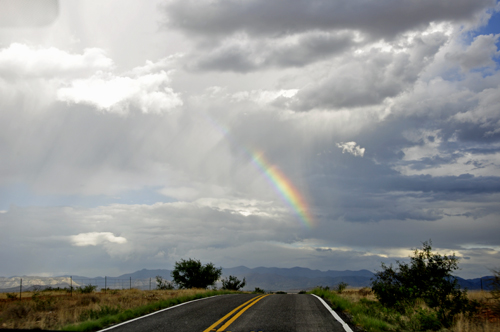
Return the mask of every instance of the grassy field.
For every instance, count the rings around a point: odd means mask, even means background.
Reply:
[[[334,309],[339,309],[348,315],[354,324],[366,331],[370,332],[389,331],[423,331],[430,330],[429,326],[425,327],[427,317],[424,310],[417,310],[420,309],[425,309],[425,305],[420,303],[420,307],[415,311],[406,315],[403,315],[383,307],[378,302],[369,288],[361,289],[346,289],[340,294],[334,291],[319,289],[315,289],[312,293],[322,297],[330,301]],[[488,292],[476,291],[472,291],[468,293],[470,299],[477,300],[481,305],[480,312],[472,317],[457,316],[453,325],[449,330],[441,329],[441,331],[456,332],[500,332],[500,317],[494,314],[491,309],[493,303]]]
[[[145,291],[134,289],[130,290],[108,290],[107,294],[100,292],[94,292],[90,294],[83,294],[75,293],[71,296],[65,291],[35,292],[22,293],[22,301],[19,300],[19,293],[17,299],[13,299],[14,295],[0,294],[0,329],[31,329],[89,331],[95,330],[152,312],[167,307],[198,298],[230,293],[226,291],[212,291],[201,289],[177,290],[161,290]]]

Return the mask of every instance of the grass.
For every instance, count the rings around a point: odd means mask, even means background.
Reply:
[[[9,298],[4,294],[0,299],[0,329],[35,329],[75,331],[93,331],[175,305],[192,300],[210,296],[234,293],[229,291],[215,291],[200,289],[178,290],[162,290],[144,291],[134,289],[130,290],[108,291],[107,294],[101,293],[81,294],[73,293],[73,297],[64,291],[22,293],[22,300]]]
[[[328,300],[331,304],[333,309],[343,312],[350,318],[353,324],[367,332],[396,331],[420,331],[435,330],[451,332],[500,332],[500,317],[494,315],[491,310],[492,302],[488,292],[476,291],[472,291],[468,293],[469,298],[476,300],[481,304],[480,312],[476,315],[472,317],[468,317],[461,315],[456,318],[452,327],[448,330],[435,326],[436,320],[431,311],[427,309],[423,303],[419,303],[416,307],[404,314],[384,307],[378,302],[372,292],[368,288],[358,289],[347,289],[340,293],[334,291],[317,288],[310,292]]]

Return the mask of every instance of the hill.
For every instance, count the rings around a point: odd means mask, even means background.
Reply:
[[[243,266],[222,269],[222,278],[232,275],[238,277],[241,281],[244,277],[246,281],[245,290],[252,290],[258,287],[262,289],[273,291],[281,290],[286,291],[305,290],[320,286],[326,286],[333,287],[341,282],[345,282],[352,287],[370,287],[371,279],[375,275],[370,271],[366,270],[350,271],[352,270],[338,271],[334,270],[322,271],[299,267],[287,268],[265,267],[250,268]],[[132,287],[144,289],[152,289],[156,286],[155,277],[160,276],[167,280],[171,280],[171,270],[164,269],[142,270],[113,277],[97,277],[73,276],[71,282],[68,275],[49,278],[23,276],[23,289],[27,290],[33,287],[69,287],[70,281],[74,287],[90,284],[96,285],[100,288],[106,286],[112,288],[127,288]],[[472,290],[481,289],[481,282],[483,289],[487,290],[489,277],[470,279],[464,279],[457,277],[460,287]],[[19,290],[20,277],[12,277],[10,278],[0,278],[0,292]],[[221,286],[220,281],[217,286]]]

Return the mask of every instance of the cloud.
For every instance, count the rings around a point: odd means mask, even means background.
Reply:
[[[109,232],[92,232],[88,233],[82,233],[70,237],[70,240],[74,246],[93,246],[100,245],[107,242],[112,243],[122,244],[127,243],[127,239],[123,237],[116,237],[113,233]]]
[[[2,3],[4,9],[0,14],[0,27],[38,27],[48,25],[58,18],[59,8],[59,2],[55,0],[43,0],[35,2],[27,1],[26,0],[12,1],[7,0]]]
[[[114,65],[113,61],[105,55],[103,50],[96,48],[85,49],[82,54],[72,54],[54,47],[46,48],[36,48],[23,44],[13,43],[8,47],[0,50],[0,72],[2,76],[0,84],[5,86],[3,92],[6,98],[18,95],[25,95],[34,90],[34,95],[41,95],[47,104],[55,100],[71,103],[90,105],[98,109],[111,112],[124,114],[129,112],[130,108],[140,109],[144,113],[162,114],[183,105],[181,97],[168,86],[171,82],[168,73],[161,69],[169,67],[176,57],[168,57],[160,60],[156,63],[149,61],[146,65],[137,67],[122,75],[113,74]]]
[[[361,148],[356,142],[352,141],[353,142],[339,143],[336,144],[338,148],[342,149],[342,153],[349,153],[357,157],[363,157],[365,150],[365,148]]]
[[[191,34],[206,36],[218,36],[230,34],[236,31],[242,31],[254,35],[268,35],[291,34],[315,30],[357,29],[376,36],[389,38],[402,32],[434,22],[453,20],[464,20],[471,19],[473,15],[489,6],[495,5],[493,0],[485,0],[473,1],[462,0],[451,3],[445,0],[432,0],[418,1],[406,0],[395,3],[387,0],[374,2],[366,1],[335,2],[323,0],[310,1],[306,0],[297,0],[282,2],[271,2],[263,0],[239,1],[195,1],[191,0],[187,1],[172,0],[165,3],[162,8],[167,16],[167,23],[169,27],[174,27]]]
[[[500,35],[494,35],[479,35],[474,40],[464,51],[459,51],[447,54],[447,59],[458,62],[464,70],[469,70],[477,68],[493,67],[497,66],[493,58],[500,56],[500,51],[498,51],[496,45],[498,42]]]
[[[407,47],[401,37],[414,36],[412,46],[417,57],[410,59],[411,62],[428,56],[426,52],[435,53],[436,46],[442,45],[446,40],[436,32],[443,32],[441,26],[445,26],[447,36],[460,29],[460,25],[452,25],[451,22],[459,22],[471,29],[471,23],[481,21],[486,9],[494,4],[494,0],[483,0],[474,2],[465,0],[451,4],[445,0],[416,2],[411,0],[400,1],[397,5],[384,1],[374,3],[363,1],[352,1],[347,4],[321,0],[312,1],[294,0],[271,4],[262,0],[242,1],[183,1],[169,0],[162,6],[167,18],[166,26],[176,28],[190,36],[197,50],[185,58],[185,65],[189,70],[202,71],[227,71],[244,73],[266,69],[287,68],[299,68],[338,57],[375,43],[388,44],[400,51]],[[479,42],[465,55],[456,54],[455,58],[462,58],[462,62],[479,61],[478,56],[473,50],[482,46],[486,42]],[[340,65],[351,58],[347,57],[339,61]],[[354,85],[365,81],[361,78]],[[351,84],[347,83],[348,88],[352,88]],[[418,32],[426,32],[421,36]]]
[[[74,273],[92,276],[101,271],[111,271],[111,266],[125,272],[146,268],[172,268],[175,262],[182,258],[192,257],[226,267],[245,265],[251,267],[264,266],[279,266],[284,267],[299,266],[325,270],[330,266],[343,266],[336,269],[376,269],[380,267],[380,263],[406,257],[410,249],[431,236],[435,244],[447,252],[453,250],[461,255],[471,257],[466,268],[460,273],[475,276],[479,268],[487,274],[484,263],[491,262],[498,258],[498,252],[492,253],[487,258],[470,254],[476,249],[470,249],[467,245],[495,248],[500,245],[495,234],[498,227],[495,216],[481,216],[472,223],[462,216],[445,216],[441,219],[416,222],[412,220],[404,223],[386,219],[376,223],[356,223],[338,220],[334,223],[325,223],[321,228],[307,230],[285,209],[278,209],[271,202],[237,199],[206,199],[193,202],[158,203],[151,205],[130,205],[118,204],[96,208],[38,207],[11,207],[8,212],[0,214],[0,222],[5,231],[0,236],[2,243],[17,251],[22,251],[22,243],[30,243],[34,251],[21,263],[12,262],[8,264],[25,273],[35,273],[39,268],[56,272],[60,261],[66,259],[65,269]],[[449,214],[456,214],[469,208],[463,203],[438,204]],[[399,201],[397,205],[414,205],[417,200]],[[367,206],[358,200],[354,200],[355,210]],[[416,208],[427,208],[422,198]],[[487,237],[477,233],[478,228],[487,232]],[[108,230],[120,229],[120,236]],[[494,200],[480,205],[496,205]],[[62,218],[66,221],[63,225],[56,221]],[[113,217],[100,220],[102,215]],[[6,258],[3,250],[0,257]],[[35,232],[25,232],[31,228]]]
[[[89,70],[108,70],[113,68],[114,64],[112,60],[108,57],[102,49],[94,48],[85,49],[82,54],[72,54],[53,47],[47,48],[38,47],[40,48],[31,47],[25,44],[17,43],[12,43],[6,48],[0,49],[0,74],[4,80],[15,79],[25,79],[41,77],[49,78],[74,76],[83,74]]]
[[[190,61],[190,66],[198,70],[225,71],[246,72],[275,67],[302,67],[314,62],[324,60],[344,51],[355,45],[357,36],[354,31],[341,31],[332,33],[320,31],[314,31],[305,33],[277,38],[253,39],[244,34],[237,34],[222,41],[220,45],[201,56],[194,56]]]
[[[290,106],[297,110],[325,109],[336,110],[340,108],[361,107],[380,104],[389,98],[393,98],[410,89],[446,42],[448,38],[443,32],[436,32],[430,33],[429,31],[416,34],[411,37],[403,36],[392,44],[370,44],[353,52],[351,55],[331,60],[327,71],[314,82],[312,82],[300,89]]]
[[[104,73],[100,72],[87,79],[72,80],[69,87],[62,87],[57,92],[57,96],[58,100],[68,102],[89,104],[99,109],[117,113],[127,113],[129,109],[130,105],[137,107],[144,113],[161,113],[183,105],[183,103],[178,93],[175,93],[172,88],[166,86],[170,81],[166,72],[162,71],[155,74],[148,74],[136,77],[132,77],[116,76],[110,73]]]

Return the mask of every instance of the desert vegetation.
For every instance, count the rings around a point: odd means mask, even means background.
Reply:
[[[431,241],[423,243],[422,249],[416,249],[409,263],[396,262],[397,267],[382,265],[382,270],[376,273],[371,288],[351,289],[336,287],[331,290],[327,287],[317,287],[312,293],[327,299],[335,310],[339,310],[350,316],[352,322],[367,331],[424,331],[485,332],[500,331],[499,292],[499,271],[494,271],[493,291],[480,291],[468,292],[460,288],[452,272],[458,269],[458,260],[454,255],[445,256],[432,252]]]
[[[204,289],[193,289],[161,290],[144,291],[135,289],[127,290],[109,290],[105,293],[92,291],[87,293],[74,291],[72,297],[66,289],[58,290],[27,292],[22,294],[22,300],[7,293],[0,294],[0,329],[46,329],[55,330],[59,329],[79,331],[91,331],[164,308],[198,298],[230,293],[228,291],[216,291]]]
[[[495,304],[489,291],[471,291],[467,293],[467,299],[479,302],[479,308],[473,315],[459,314],[454,317],[452,324],[448,329],[437,323],[435,316],[429,314],[429,309],[423,302],[419,302],[416,307],[409,309],[403,313],[383,306],[377,299],[373,291],[369,288],[348,288],[339,294],[337,291],[318,287],[311,292],[326,299],[334,309],[344,312],[352,321],[356,325],[367,332],[390,331],[443,331],[450,332],[500,332],[500,316],[491,310]]]
[[[176,262],[175,268],[172,272],[172,282],[165,280],[160,276],[156,276],[156,291],[147,291],[135,289],[124,290],[112,289],[103,289],[97,293],[97,287],[90,284],[72,289],[49,288],[30,292],[23,292],[20,300],[17,293],[8,293],[0,294],[0,328],[27,329],[59,329],[79,331],[90,331],[114,324],[184,302],[199,298],[222,294],[228,294],[244,286],[245,280],[241,281],[232,276],[223,280],[224,289],[217,291],[214,284],[220,278],[222,269],[216,267],[211,263],[203,265],[199,260],[189,259]],[[211,286],[211,290],[206,289]]]

